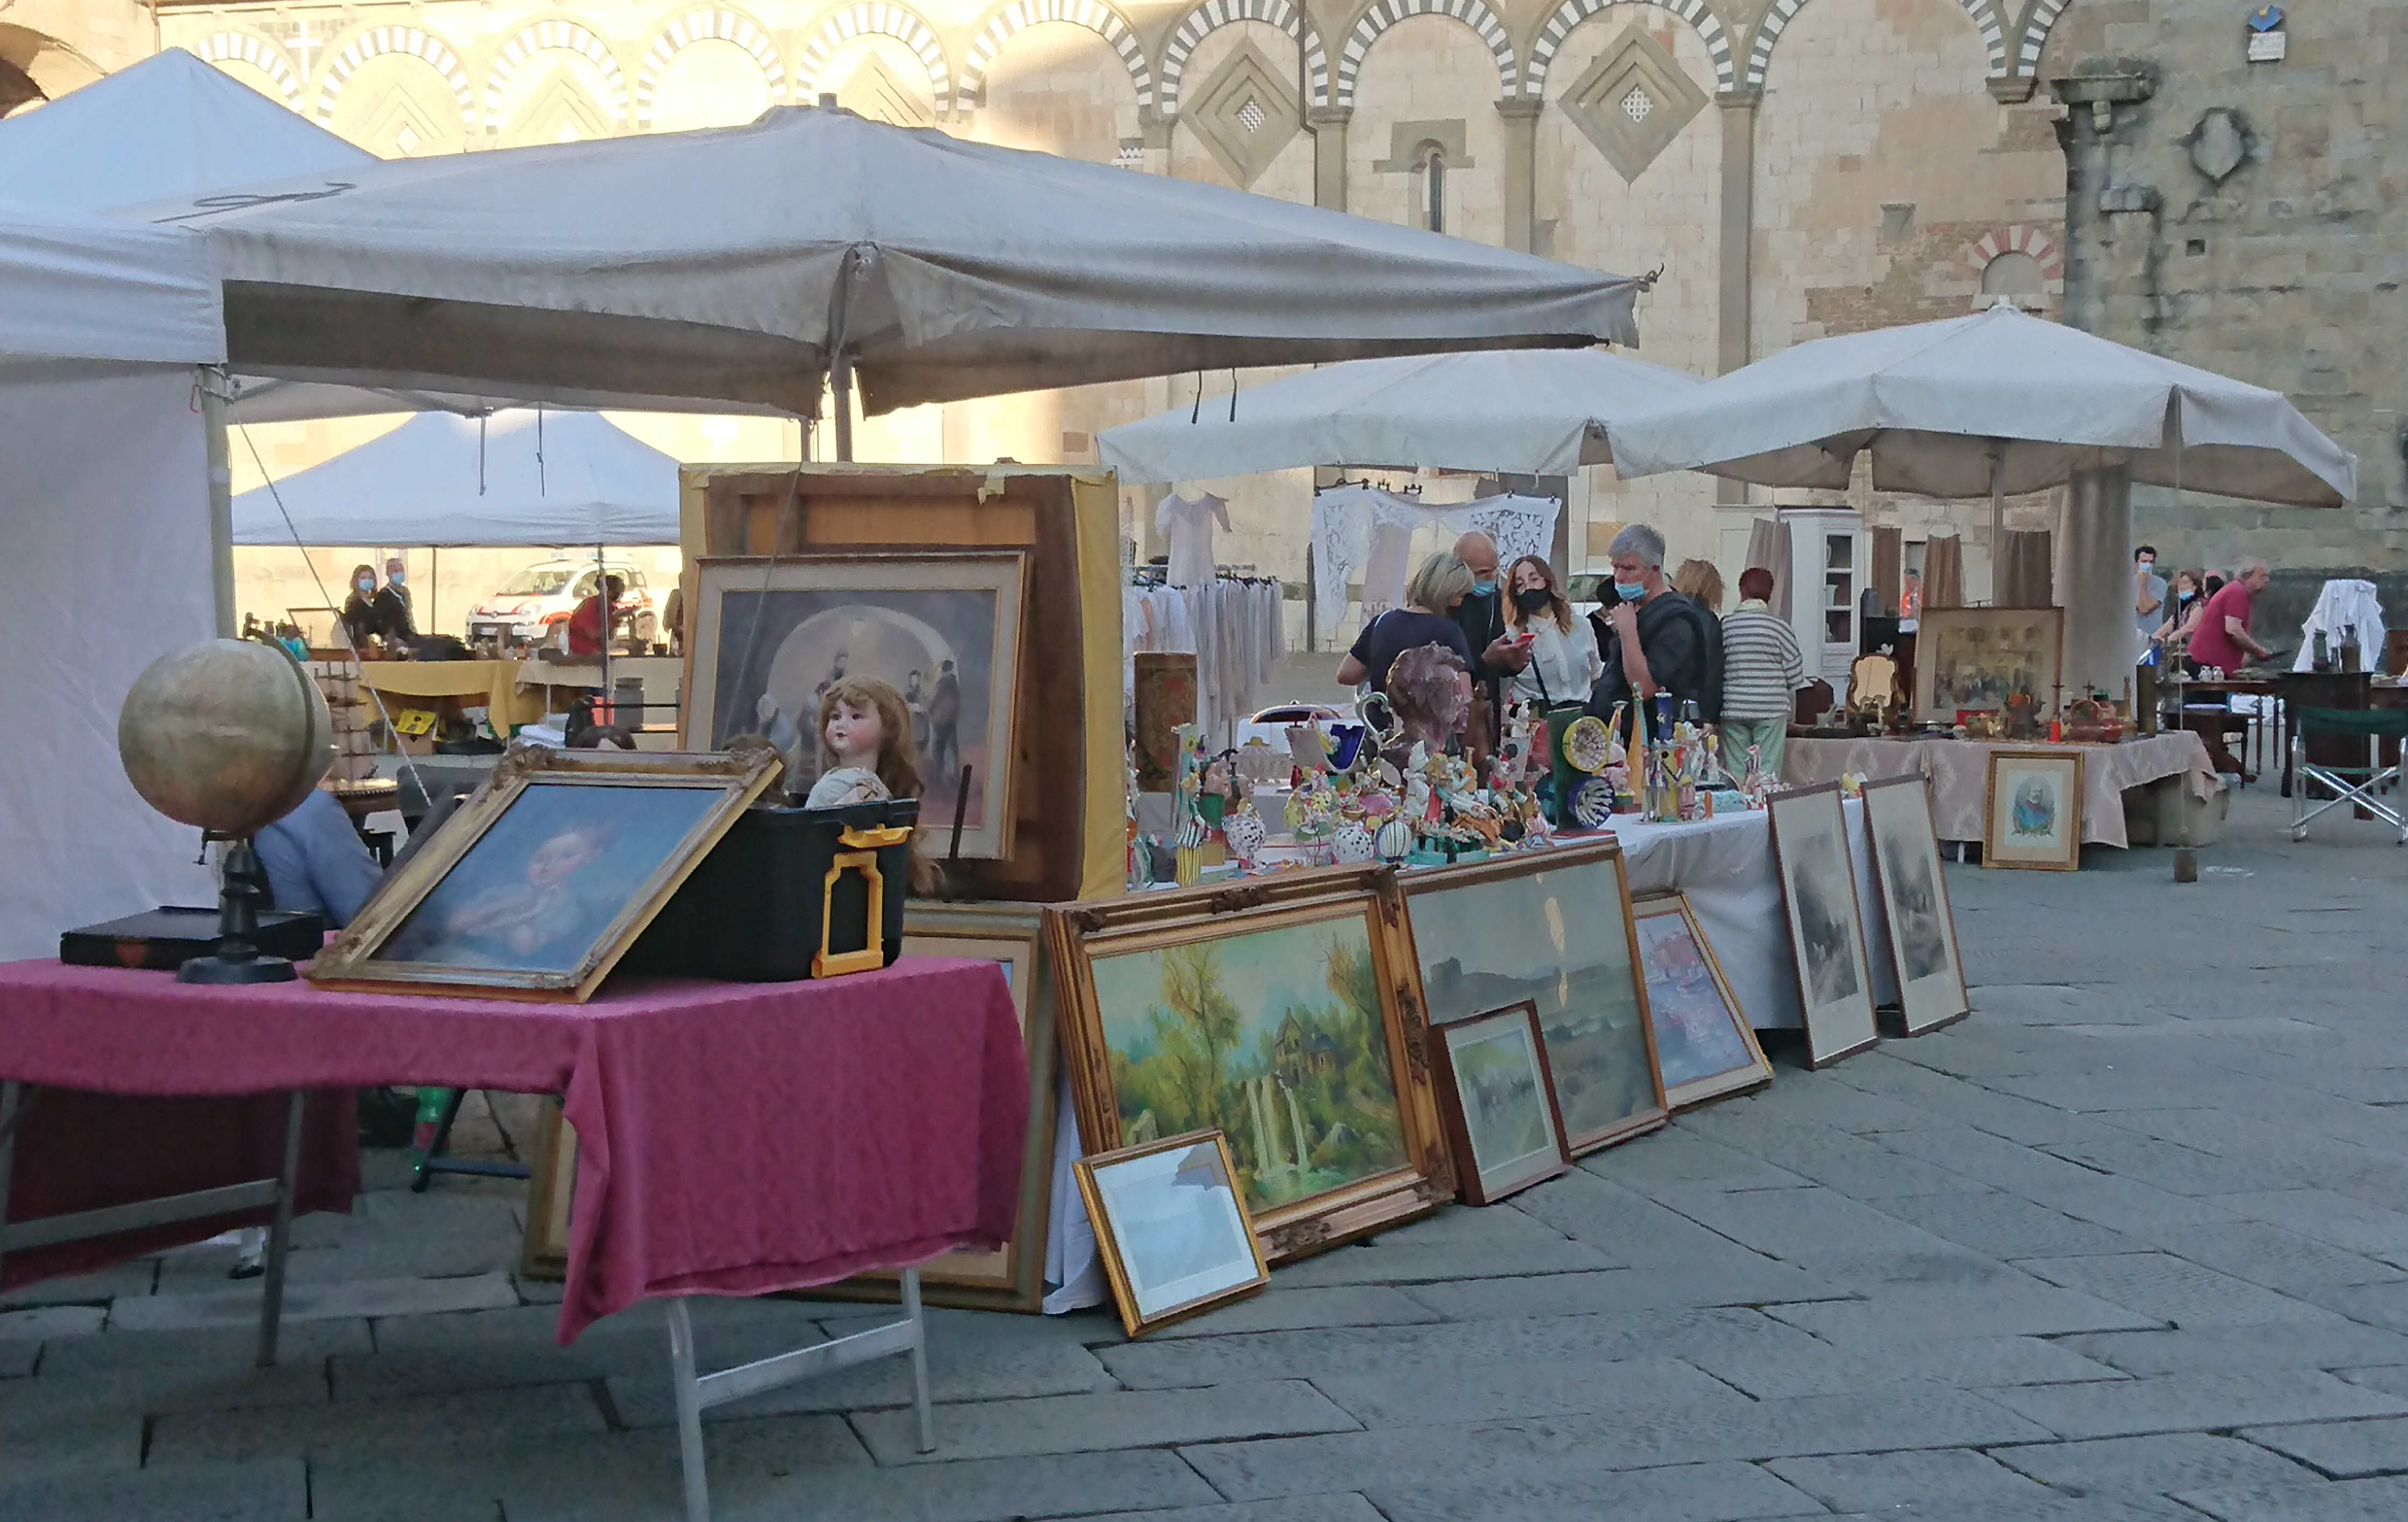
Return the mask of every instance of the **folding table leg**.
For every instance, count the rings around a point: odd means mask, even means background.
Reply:
[[[666,1302],[674,1400],[678,1423],[687,1522],[709,1522],[710,1507],[700,1421],[701,1402],[693,1330],[684,1298],[669,1298]]]
[[[291,1095],[288,1106],[281,1169],[266,1251],[257,1361],[259,1368],[272,1367],[276,1361],[290,1229],[295,1203],[307,1096],[306,1091],[295,1089]]]
[[[27,1100],[26,1085],[19,1081],[0,1081],[0,1265],[5,1267],[7,1212],[17,1122]]]
[[[924,1454],[935,1450],[926,1354],[926,1341],[918,1269],[910,1267],[901,1271],[900,1290],[903,1306],[911,1327],[910,1356],[918,1429],[918,1451]]]

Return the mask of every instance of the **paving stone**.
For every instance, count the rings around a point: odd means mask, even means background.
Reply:
[[[244,1363],[224,1365],[172,1363],[80,1373],[64,1370],[48,1372],[0,1391],[0,1435],[37,1435],[45,1424],[64,1413],[139,1416],[179,1413],[325,1404],[326,1379],[320,1360],[302,1360],[264,1370]]]
[[[1686,1117],[1671,1126],[1589,1159],[1619,1185],[1646,1194],[1669,1185],[1733,1190],[1798,1187],[1809,1183],[1805,1178],[1710,1137],[1695,1127],[1695,1117]]]
[[[2047,1281],[2101,1298],[2182,1328],[2329,1320],[2332,1313],[2168,1255],[2153,1253],[2019,1260],[2017,1266]]]
[[[1144,1513],[1212,1506],[1224,1499],[1169,1451],[1050,1455],[1023,1459],[907,1465],[892,1470],[862,1465],[779,1477],[774,1483],[723,1486],[713,1465],[713,1511],[723,1522],[775,1518],[782,1522],[981,1522]],[[588,1522],[596,1513],[513,1493],[506,1498],[510,1522]],[[678,1482],[672,1459],[665,1483],[648,1482],[647,1495],[659,1498],[651,1510],[611,1509],[612,1518],[641,1516],[673,1522],[684,1514],[674,1502]]]
[[[2328,1285],[2343,1285],[2402,1281],[2400,1269],[2263,1223],[2243,1222],[2193,1227],[2159,1227],[2150,1232],[2151,1242],[2181,1257],[2278,1291],[2302,1290]]]
[[[2293,1189],[2216,1197],[2216,1203],[2244,1216],[2277,1226],[2349,1251],[2388,1262],[2408,1262],[2408,1213],[2389,1210],[2326,1189]]]
[[[77,1305],[62,1305],[0,1313],[0,1344],[14,1343],[38,1343],[49,1338],[85,1335],[100,1331],[107,1318],[106,1307]]]
[[[1650,1309],[1748,1306],[1848,1298],[1851,1293],[1805,1271],[1735,1247],[1684,1271],[1666,1269],[1636,1269],[1529,1278],[1420,1285],[1406,1290],[1420,1303],[1455,1320],[1617,1313]]]
[[[1852,1134],[1864,1135],[1929,1124],[1930,1112],[1844,1082],[1841,1070],[1784,1075],[1776,1084],[1742,1098],[1716,1105],[1708,1113],[1719,1114],[1740,1105],[1781,1121],[1812,1124]]]
[[[1946,1500],[1953,1503],[2024,1500],[2047,1496],[2044,1487],[1971,1449],[1941,1449],[1929,1451],[1778,1458],[1765,1465],[1774,1475],[1839,1513],[1881,1511],[1922,1501]]]
[[[1664,1199],[1671,1209],[1721,1235],[1762,1254],[1811,1268],[1821,1259],[1883,1251],[1956,1252],[1953,1244],[1880,1213],[1830,1188],[1816,1187],[1732,1194],[1691,1190]]]
[[[1756,1465],[1726,1461],[1581,1475],[1550,1481],[1506,1481],[1472,1486],[1373,1486],[1369,1493],[1390,1522],[1558,1522],[1571,1517],[1644,1519],[1648,1522],[1737,1522],[1741,1519],[1821,1514],[1813,1500]]]
[[[1873,1053],[1831,1071],[1836,1082],[1904,1102],[1931,1118],[1925,1124],[1951,1123],[1971,1127],[2010,1141],[2030,1145],[2098,1136],[2107,1129],[2100,1120],[1990,1089],[1899,1058],[1886,1053]],[[1921,1156],[1909,1147],[1900,1149],[1910,1156]]]
[[[2009,1192],[1988,1191],[1885,1199],[1879,1203],[1881,1212],[1939,1237],[1998,1258],[2054,1257],[2136,1251],[2142,1245],[2121,1233],[2055,1212]]]
[[[2151,1497],[2064,1498],[2044,1496],[2036,1498],[1998,1499],[1971,1501],[1936,1500],[1839,1518],[1837,1522],[2200,1522],[2199,1514],[2172,1500]]]
[[[2408,1333],[2408,1281],[2387,1281],[2374,1284],[2348,1285],[2311,1285],[2294,1290],[2296,1298],[2324,1307],[2358,1323]]]
[[[284,1457],[355,1456],[369,1449],[510,1448],[556,1435],[604,1430],[604,1418],[590,1391],[582,1386],[541,1386],[533,1388],[466,1393],[403,1400],[352,1402],[324,1406],[174,1414],[156,1418],[151,1429],[149,1461],[222,1461]]]
[[[62,1339],[43,1343],[41,1376],[148,1370],[173,1365],[202,1365],[215,1371],[233,1372],[251,1368],[257,1351],[256,1314],[249,1327],[141,1332],[105,1331],[102,1335]],[[366,1353],[374,1347],[366,1320],[334,1320],[282,1324],[279,1332],[279,1364],[302,1365],[338,1353]]]
[[[1679,1357],[1711,1347],[1810,1346],[1806,1335],[1755,1310],[1710,1308],[1389,1328],[1264,1332],[1105,1347],[1096,1355],[1113,1375],[1132,1388],[1167,1388],[1266,1380],[1385,1373],[1412,1366],[1452,1371],[1485,1363],[1530,1363],[1569,1357],[1610,1361],[1654,1357]]]
[[[1513,1207],[1572,1238],[1612,1253],[1632,1267],[1682,1268],[1700,1256],[1717,1254],[1731,1246],[1731,1241],[1650,1199],[1611,1184],[1592,1170],[1610,1163],[1620,1148],[1594,1156],[1564,1175],[1514,1197]]]
[[[1391,1243],[1386,1241],[1339,1248],[1281,1271],[1282,1280],[1293,1286],[1383,1284],[1393,1285],[1598,1271],[1624,1266],[1620,1258],[1593,1245],[1559,1239],[1545,1242],[1519,1242],[1492,1244],[1470,1242]]]
[[[1988,1450],[1997,1461],[2046,1485],[2076,1496],[2163,1493],[2203,1488],[2312,1482],[2316,1477],[2293,1462],[2237,1439],[2188,1432],[2044,1444],[2004,1446]]]
[[[31,1342],[0,1343],[0,1380],[10,1380],[27,1377],[34,1372],[41,1353],[41,1344]]]
[[[134,1472],[144,1459],[144,1419],[136,1413],[79,1411],[22,1423],[19,1429],[0,1433],[0,1481],[73,1480],[80,1476]],[[0,1517],[37,1514],[12,1513],[0,1508]]]
[[[2059,1339],[2059,1345],[2138,1375],[2200,1371],[2243,1371],[2258,1368],[2335,1369],[2396,1362],[2408,1366],[2408,1337],[2346,1323],[2270,1323],[2250,1326],[2076,1335]]]
[[[1988,1400],[1961,1392],[1920,1386],[1842,1396],[1762,1401],[1742,1406],[1684,1407],[1462,1427],[1382,1428],[1362,1432],[1215,1444],[1180,1450],[1226,1497],[1239,1500],[1352,1489],[1378,1491],[1523,1482],[1549,1483],[1612,1471],[1709,1461],[1884,1449],[1962,1447],[2040,1439],[2043,1429]]]
[[[929,1455],[917,1453],[917,1416],[908,1408],[855,1415],[853,1424],[880,1463],[899,1464],[1143,1447],[1358,1429],[1360,1424],[1307,1382],[1291,1380],[1182,1390],[1123,1391],[942,1406],[936,1413],[937,1449]]]
[[[1970,1185],[1966,1179],[1862,1138],[1824,1126],[1791,1120],[1770,1120],[1752,1127],[1753,1140],[1711,1128],[1724,1117],[1720,1110],[1701,1113],[1695,1122],[1709,1134],[1760,1156],[1779,1158],[1781,1168],[1858,1199],[1965,1191]]]
[[[2304,1181],[2299,1173],[2259,1157],[2219,1156],[2178,1144],[2138,1135],[2112,1139],[2051,1144],[2043,1149],[2056,1156],[2104,1172],[2133,1178],[2173,1193],[2185,1195],[2229,1195],[2296,1187]]]
[[[42,1280],[0,1290],[0,1311],[68,1304],[104,1305],[122,1298],[149,1296],[156,1279],[157,1259],[146,1258],[113,1266],[89,1274]]]
[[[2067,1438],[2106,1437],[2353,1417],[2408,1414],[2408,1400],[2348,1384],[2323,1372],[2277,1370],[2248,1374],[2185,1373],[2134,1378],[2117,1382],[2042,1386],[1991,1391],[1991,1398]]]
[[[2162,1325],[2153,1317],[2092,1297],[2033,1281],[1998,1282],[1966,1286],[1892,1285],[1867,1300],[1792,1304],[1766,1308],[1766,1314],[1832,1342],[1859,1343],[1909,1330],[1942,1339],[2001,1336],[2050,1336],[2074,1332],[2156,1329]]]
[[[2401,1418],[2373,1419],[2242,1429],[2238,1436],[2305,1463],[2328,1477],[2341,1480],[2408,1472],[2408,1421]]]
[[[399,1316],[519,1305],[507,1275],[497,1272],[456,1278],[436,1279],[403,1278],[287,1285],[281,1316],[284,1324],[337,1319]],[[256,1325],[261,1312],[258,1281],[248,1281],[228,1288],[201,1292],[122,1299],[110,1305],[110,1327],[118,1331],[145,1332]]]
[[[1698,1407],[1746,1404],[1742,1397],[1689,1363],[1662,1358],[1611,1361],[1568,1359],[1539,1364],[1490,1364],[1453,1370],[1443,1381],[1401,1380],[1391,1374],[1320,1377],[1313,1384],[1365,1427],[1448,1425],[1535,1416],[1582,1414],[1676,1403]]]
[[[1408,1292],[1382,1285],[1350,1285],[1290,1288],[1275,1278],[1270,1290],[1150,1334],[1151,1339],[1224,1335],[1240,1332],[1359,1326],[1388,1326],[1438,1321],[1441,1314]]]
[[[1265,1501],[1232,1503],[1137,1512],[1117,1512],[1091,1518],[1089,1522],[1386,1522],[1382,1512],[1359,1492],[1278,1499]]]
[[[1972,1340],[1914,1340],[1877,1349],[1824,1346],[1798,1351],[1752,1350],[1739,1353],[1698,1352],[1687,1356],[1698,1366],[1758,1399],[1828,1395],[1903,1384],[1936,1383],[1965,1388],[2092,1381],[2114,1377],[2117,1371],[2040,1339],[2014,1337]]]
[[[2408,1479],[2381,1478],[2310,1486],[2260,1486],[2179,1492],[2176,1499],[2220,1522],[2396,1522],[2408,1513]]]
[[[124,1473],[87,1474],[40,1479],[21,1478],[13,1465],[0,1476],[0,1516],[29,1518],[107,1518],[116,1522],[295,1522],[310,1515],[307,1471],[299,1460],[284,1459],[232,1464],[164,1465]]]

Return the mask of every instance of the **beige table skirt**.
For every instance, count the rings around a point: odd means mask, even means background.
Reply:
[[[1782,779],[1795,786],[1834,782],[1850,772],[1870,780],[1920,773],[1929,780],[1936,834],[1945,840],[1979,841],[1983,839],[1988,756],[1993,751],[2078,750],[2084,754],[2085,805],[2082,838],[2085,842],[2128,847],[2122,795],[2125,789],[2184,775],[2192,793],[2204,800],[2219,786],[2204,745],[2198,735],[2185,731],[2130,739],[2114,745],[2044,746],[2032,743],[1929,738],[1914,739],[1790,738],[1785,744]]]

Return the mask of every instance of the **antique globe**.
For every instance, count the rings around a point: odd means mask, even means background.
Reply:
[[[126,696],[119,720],[119,753],[127,779],[145,801],[169,818],[232,841],[222,865],[222,932],[214,955],[188,961],[179,970],[179,981],[208,984],[291,981],[295,972],[289,960],[260,955],[253,942],[265,884],[249,837],[298,807],[327,770],[333,758],[330,711],[313,679],[284,650],[256,642],[220,639],[189,646],[159,658],[138,677]]]

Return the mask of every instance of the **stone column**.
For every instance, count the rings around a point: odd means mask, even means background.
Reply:
[[[1496,102],[1506,127],[1506,155],[1503,170],[1503,246],[1517,251],[1534,252],[1536,223],[1535,187],[1536,123],[1544,104],[1540,98],[1511,97]]]
[[[1722,111],[1719,249],[1717,373],[1727,373],[1748,364],[1752,356],[1752,261],[1755,150],[1754,138],[1761,91],[1743,89],[1716,93],[1715,99]],[[1745,482],[1718,479],[1716,503],[1726,508],[1745,506],[1750,499]]]
[[[1353,108],[1318,106],[1308,108],[1307,121],[1314,135],[1314,204],[1318,207],[1341,211],[1347,210],[1347,169],[1348,128],[1353,113]]]
[[[2131,481],[2127,468],[2119,467],[2074,471],[2065,495],[2057,554],[2057,597],[2064,611],[2061,682],[2067,702],[2096,687],[2118,697],[2130,679],[2138,652],[2132,567]]]

